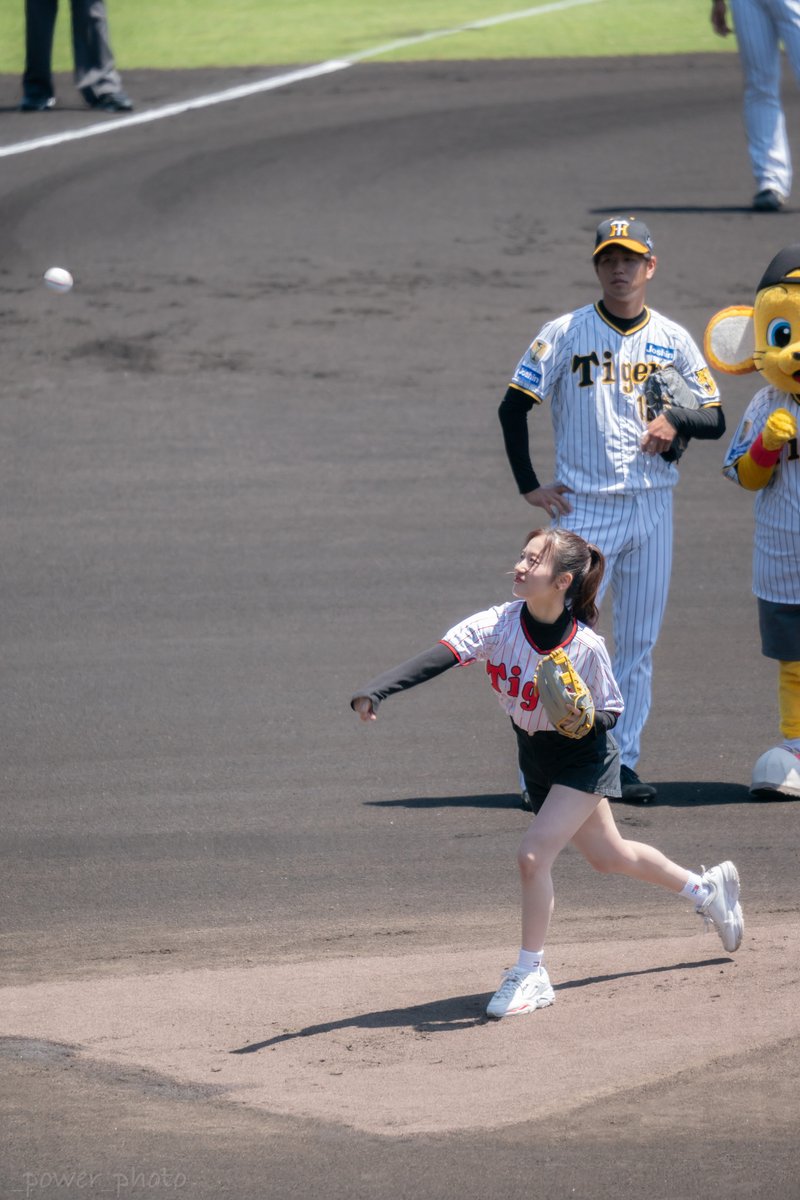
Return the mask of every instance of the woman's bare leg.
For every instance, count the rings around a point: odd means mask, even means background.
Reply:
[[[518,850],[518,861],[522,892],[522,949],[527,950],[541,950],[544,946],[554,904],[554,895],[551,868],[564,846],[575,840],[576,835],[587,823],[602,798],[560,785],[553,785],[544,804],[523,837]]]
[[[601,872],[621,874],[663,887],[675,893],[680,893],[689,879],[690,872],[668,859],[661,851],[647,844],[623,838],[618,829],[608,800],[603,798],[572,838],[572,844],[595,869]]]

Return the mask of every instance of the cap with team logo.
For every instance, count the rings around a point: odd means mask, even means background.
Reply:
[[[597,256],[601,251],[610,245],[619,245],[640,254],[649,255],[653,253],[653,241],[649,230],[644,222],[634,217],[613,217],[600,223],[597,229],[593,257]]]

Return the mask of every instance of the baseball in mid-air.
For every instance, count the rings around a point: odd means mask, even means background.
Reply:
[[[70,272],[64,268],[55,266],[48,269],[44,275],[44,280],[47,287],[52,290],[58,293],[64,294],[70,291],[73,286],[73,278]]]

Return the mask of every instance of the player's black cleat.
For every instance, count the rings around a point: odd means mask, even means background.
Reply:
[[[115,93],[107,93],[97,96],[87,97],[87,102],[93,109],[112,113],[124,113],[133,111],[133,103],[125,93],[120,91]]]
[[[776,212],[782,210],[785,204],[785,198],[776,190],[769,187],[758,192],[754,197],[752,206],[755,211],[768,212]]]
[[[44,112],[52,110],[56,104],[56,99],[53,95],[41,96],[24,95],[19,105],[19,112]]]
[[[644,804],[648,803],[654,799],[657,793],[655,787],[640,780],[635,770],[623,764],[620,769],[622,800],[628,802]]]

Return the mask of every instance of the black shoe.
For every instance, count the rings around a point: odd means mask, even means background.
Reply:
[[[133,106],[132,102],[124,92],[110,93],[101,95],[89,100],[90,106],[94,109],[102,111],[115,113],[128,112],[133,111]]]
[[[780,193],[773,189],[765,189],[760,191],[755,195],[752,205],[753,209],[757,211],[768,212],[776,212],[781,210],[785,204],[785,199]]]
[[[645,804],[650,802],[657,794],[655,787],[640,780],[635,771],[626,765],[621,765],[620,773],[622,796],[623,801]]]
[[[56,101],[53,95],[45,97],[38,97],[24,96],[19,106],[19,111],[24,112],[42,112],[51,110],[55,107]]]
[[[534,812],[529,793],[526,789],[521,792],[520,800],[522,809],[529,812]]]

